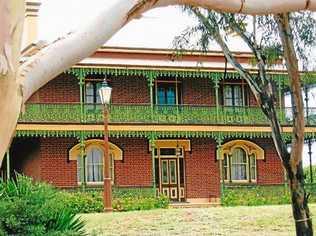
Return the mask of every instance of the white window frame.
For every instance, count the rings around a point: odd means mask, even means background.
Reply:
[[[251,183],[249,184],[257,183],[257,161],[256,156],[252,154],[250,155],[248,155],[247,151],[240,147],[237,148],[239,148],[245,152],[246,156],[246,177],[248,177],[244,180],[235,180],[231,178],[232,160],[232,155],[227,155],[224,156],[224,160],[222,160],[223,174],[223,178],[225,183]],[[254,158],[255,161],[253,166],[255,171],[254,174],[255,179],[252,179],[251,176],[251,165],[250,158]],[[224,169],[226,169],[227,176],[224,176]],[[227,161],[227,165],[225,165],[225,158]],[[233,150],[232,154],[235,152]]]
[[[114,156],[111,152],[109,153],[110,157],[110,167],[111,181],[112,185],[114,185],[115,175],[115,167]],[[87,181],[88,164],[87,157],[86,155],[85,158],[85,162],[86,184],[89,185],[103,185],[104,182],[102,181]],[[77,161],[77,179],[78,185],[81,185],[82,183],[80,179],[81,177],[81,171],[82,167],[81,167],[80,163],[82,160],[80,156],[78,156]],[[96,146],[91,146],[88,151],[89,151],[92,149],[97,149],[102,152],[102,161],[104,153],[102,149],[100,147]],[[102,177],[104,173],[104,165],[103,160],[102,162],[102,167],[103,165],[102,172]],[[103,176],[102,179],[104,178]]]

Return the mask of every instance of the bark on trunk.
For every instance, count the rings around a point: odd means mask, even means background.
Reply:
[[[289,12],[303,10],[307,10],[316,11],[316,0],[281,0],[283,1],[267,0],[264,1],[260,0],[254,0],[250,1],[240,0],[138,0],[138,4],[135,7],[135,11],[138,15],[150,8],[166,6],[173,5],[186,5],[197,6],[201,7],[215,10],[223,12],[240,13],[257,15],[261,14],[276,13]]]
[[[2,68],[6,67],[5,71],[2,69],[0,73],[0,139],[0,166],[5,153],[9,145],[14,134],[18,117],[20,112],[22,101],[22,96],[20,84],[17,81],[16,77],[19,64],[20,52],[20,47],[23,27],[24,9],[24,1],[20,0],[13,1],[9,0],[3,0],[2,4],[7,4],[7,13],[8,24],[3,26],[1,21],[1,27],[7,27],[6,35],[7,35],[6,39],[1,41],[0,43],[5,44],[5,50],[1,50],[0,53],[4,59],[0,65]],[[0,14],[3,18],[4,11],[3,13],[4,7],[0,10]],[[3,66],[4,62],[8,66]],[[0,44],[0,48],[4,48]]]
[[[290,159],[286,164],[286,169],[290,184],[292,203],[292,207],[293,215],[295,220],[296,232],[297,236],[313,235],[312,221],[308,205],[308,196],[304,187],[304,176],[302,164],[302,158],[304,142],[304,128],[305,124],[304,117],[304,109],[301,84],[297,58],[293,42],[293,37],[290,25],[290,13],[284,13],[278,15],[275,17],[278,23],[280,37],[282,41],[286,64],[289,74],[292,98],[293,120],[293,128],[292,147]]]

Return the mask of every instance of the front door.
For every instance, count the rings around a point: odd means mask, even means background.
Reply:
[[[181,156],[175,155],[169,155],[174,153],[170,149],[169,150],[159,150],[159,158],[157,155],[155,161],[156,171],[156,175],[157,193],[163,194],[170,198],[170,200],[175,201],[183,201],[184,199],[184,160],[181,149]],[[167,151],[168,151],[168,155],[164,155],[162,154]]]
[[[172,200],[178,200],[178,176],[177,159],[164,159],[159,161],[161,161],[161,185],[162,193],[167,196]]]

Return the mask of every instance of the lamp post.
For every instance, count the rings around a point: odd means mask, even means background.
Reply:
[[[99,93],[101,101],[104,107],[104,161],[103,159],[104,167],[104,194],[103,198],[104,204],[104,211],[107,212],[111,212],[112,210],[112,188],[111,184],[110,165],[109,147],[109,143],[108,136],[109,138],[108,123],[108,106],[110,103],[112,88],[108,86],[108,85],[105,78],[104,80],[100,89],[99,88]]]

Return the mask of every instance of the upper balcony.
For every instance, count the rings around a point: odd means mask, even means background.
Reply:
[[[268,121],[259,107],[220,107],[189,105],[167,106],[144,104],[113,104],[109,107],[110,113],[110,123],[123,124],[157,124],[202,125],[245,125],[249,126],[256,125],[269,125]],[[73,103],[63,104],[60,103],[56,104],[27,104],[25,113],[19,119],[19,123],[50,123],[73,124],[99,124],[103,123],[102,105]],[[282,125],[291,125],[291,120],[292,112],[290,107],[276,110]],[[307,124],[310,126],[316,125],[316,108],[309,108]]]

